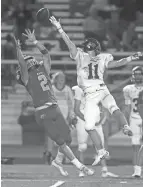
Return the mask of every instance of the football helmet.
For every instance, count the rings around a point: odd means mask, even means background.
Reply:
[[[137,66],[133,68],[132,71],[132,81],[135,83],[142,83],[143,81],[143,67],[139,66]]]
[[[82,45],[84,51],[86,52],[91,51],[95,51],[96,54],[99,54],[101,51],[101,45],[100,44],[96,39],[92,38],[87,38],[89,39],[86,39]]]

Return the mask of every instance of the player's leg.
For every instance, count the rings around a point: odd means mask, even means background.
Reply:
[[[53,159],[52,151],[53,149],[54,143],[52,139],[51,141],[51,137],[50,139],[46,132],[45,130],[44,134],[45,132],[44,139],[44,150],[43,155],[45,164],[49,163],[48,164],[50,165]]]
[[[87,144],[88,134],[85,129],[84,126],[85,121],[84,123],[84,121],[78,118],[78,120],[76,126],[77,135],[78,149],[80,161],[83,162],[83,154],[86,150],[87,148]]]
[[[77,152],[78,154],[78,158],[80,161],[80,162],[84,163],[84,152],[86,151],[87,147],[88,134],[85,129],[84,126],[85,121],[84,123],[84,121],[78,118],[78,120],[76,126],[77,136],[78,148]],[[85,175],[81,170],[79,173],[79,177],[84,177]]]
[[[132,175],[133,177],[137,175],[139,171],[141,171],[138,166],[139,162],[139,152],[141,145],[142,130],[141,123],[142,123],[141,119],[137,119],[131,118],[130,123],[131,128],[133,132],[132,140],[133,154],[133,160],[134,170],[134,174]]]
[[[96,97],[95,99],[87,100],[85,104],[84,119],[85,117],[85,129],[88,133],[92,141],[95,148],[96,153],[98,150],[98,161],[99,161],[105,156],[109,155],[109,153],[105,150],[100,137],[97,133],[95,129],[95,125],[99,123],[100,119],[100,110],[98,104],[97,106],[97,102]]]
[[[132,136],[132,132],[124,115],[120,110],[117,105],[115,100],[111,94],[107,94],[103,99],[101,102],[104,107],[109,110],[109,111],[117,120],[123,128],[124,135],[125,134],[131,136]]]
[[[141,177],[142,170],[143,162],[143,145],[142,145],[139,151],[138,156],[138,160],[135,173],[134,177]]]
[[[101,162],[101,168],[102,166],[101,173],[102,177],[117,177],[119,176],[115,174],[108,171],[108,168],[106,163],[106,159],[102,159]],[[103,146],[104,146],[105,142],[103,130],[102,125],[97,125],[99,126],[95,126],[96,131],[99,136],[100,136]],[[95,159],[96,162],[96,156],[98,158],[96,154]]]
[[[100,138],[99,135],[98,136],[95,129],[95,125],[99,123],[100,119],[100,110],[98,105],[92,100],[87,100],[85,104],[84,119],[85,117],[85,129],[88,133],[92,141],[94,146],[95,146],[95,149],[99,150],[104,148],[103,146]]]
[[[70,129],[69,128],[67,125],[65,120],[58,107],[55,107],[51,114],[51,116],[54,111],[55,117],[54,122],[51,127],[49,134],[50,132],[51,139],[53,139],[57,144],[60,147],[59,152],[61,154],[63,153],[71,162],[74,165],[80,170],[81,170],[87,174],[88,175],[93,175],[94,173],[94,171],[86,167],[80,162],[79,161],[75,156],[72,151],[67,144],[69,144],[71,141]],[[53,161],[56,162],[56,161],[57,160]],[[47,130],[49,131],[49,129]],[[60,168],[60,165],[59,166]]]

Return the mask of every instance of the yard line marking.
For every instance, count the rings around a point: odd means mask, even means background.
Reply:
[[[65,183],[65,181],[58,181],[53,185],[49,187],[58,187]]]

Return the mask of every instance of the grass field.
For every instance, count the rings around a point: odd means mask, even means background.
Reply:
[[[65,170],[66,168],[69,173],[69,177],[62,177],[56,169],[51,166],[41,165],[2,165],[2,171],[1,175],[2,181],[2,187],[54,187],[58,187],[58,180],[62,182],[61,183],[59,182],[59,186],[62,187],[143,187],[143,179],[133,179],[131,176],[133,172],[133,170],[131,166],[119,166],[109,167],[109,171],[113,172],[119,175],[119,178],[101,178],[100,173],[101,169],[100,166],[98,166],[94,167],[95,171],[95,174],[91,177],[85,177],[81,179],[78,176],[77,170],[72,166],[65,166]]]

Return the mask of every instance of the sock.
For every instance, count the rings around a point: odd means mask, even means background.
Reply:
[[[132,166],[134,167],[134,171],[136,171],[136,169],[137,165],[134,165],[136,166]]]
[[[106,166],[102,167],[102,172],[107,172],[108,170]]]
[[[56,158],[55,157],[56,162],[61,163],[62,163],[62,162],[64,158],[64,154],[58,150],[58,152]]]
[[[136,174],[141,175],[141,166],[136,166]]]
[[[82,162],[81,164],[77,158],[74,159],[70,162],[77,167],[79,169],[81,169],[83,165]]]
[[[99,150],[98,151],[99,156],[100,155],[104,153],[105,151],[105,149],[101,149]]]

